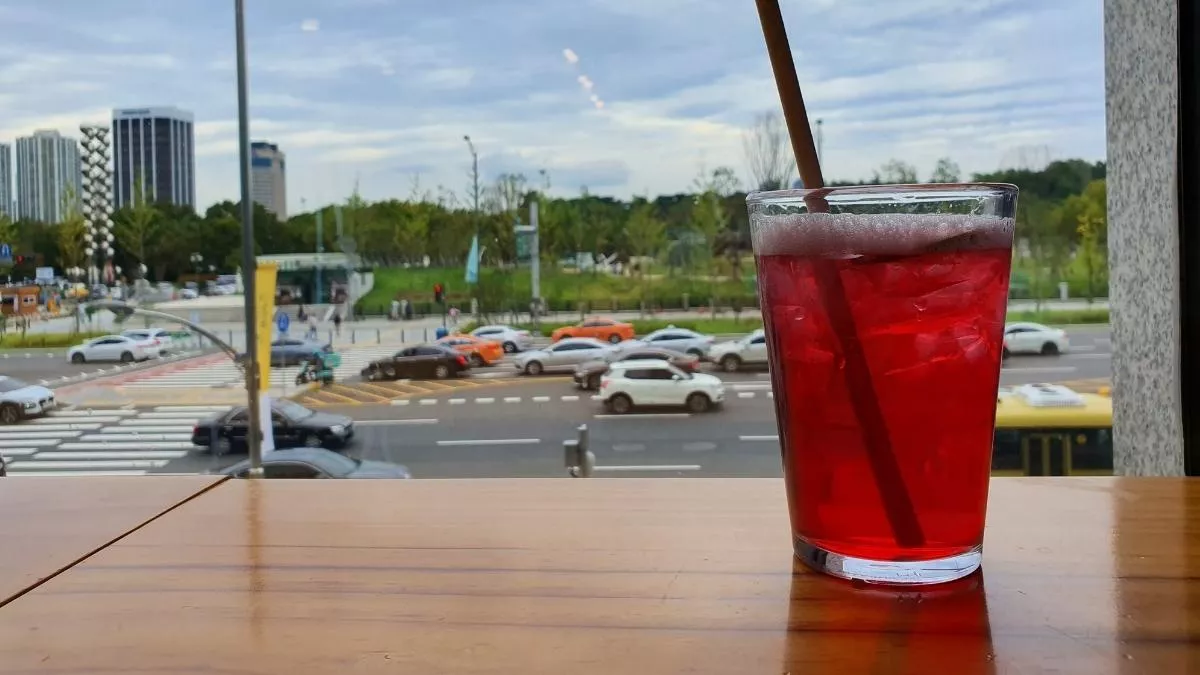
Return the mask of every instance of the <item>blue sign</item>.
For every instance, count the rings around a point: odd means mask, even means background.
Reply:
[[[277,314],[276,321],[277,328],[281,334],[287,333],[290,323],[290,318],[286,313],[281,311]]]
[[[8,262],[12,260],[12,250],[10,245],[6,243],[0,243],[0,260]]]

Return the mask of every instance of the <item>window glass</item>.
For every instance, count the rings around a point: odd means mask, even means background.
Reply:
[[[264,466],[264,478],[271,478],[296,479],[310,479],[319,477],[320,473],[312,467],[304,464],[296,463],[277,463]]]

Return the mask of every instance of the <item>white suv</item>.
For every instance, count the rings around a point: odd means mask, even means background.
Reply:
[[[735,372],[746,366],[753,365],[760,366],[768,364],[768,358],[764,330],[760,329],[743,338],[735,341],[719,343],[710,347],[706,356],[708,360],[719,365],[724,372]]]
[[[618,414],[628,413],[636,406],[682,406],[695,413],[704,412],[724,402],[725,389],[721,380],[715,376],[699,373],[687,373],[665,361],[645,359],[633,359],[613,363],[601,379],[600,394],[610,412]]]

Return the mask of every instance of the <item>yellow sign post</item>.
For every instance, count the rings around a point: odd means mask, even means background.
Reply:
[[[257,331],[255,351],[260,377],[259,382],[260,392],[268,392],[270,387],[270,347],[274,330],[275,298],[278,266],[274,263],[259,262],[255,271],[255,294]]]
[[[271,369],[270,348],[272,340],[275,311],[275,297],[278,268],[277,263],[265,262],[258,262],[255,271],[255,286],[256,342],[254,346],[259,376],[259,409],[262,434],[262,452],[267,453],[274,449],[270,394],[270,377]]]

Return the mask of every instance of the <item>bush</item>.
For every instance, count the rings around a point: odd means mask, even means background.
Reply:
[[[27,333],[23,337],[19,330],[10,329],[0,340],[0,349],[60,348],[74,346],[85,340],[110,334],[105,332],[55,333]]]

